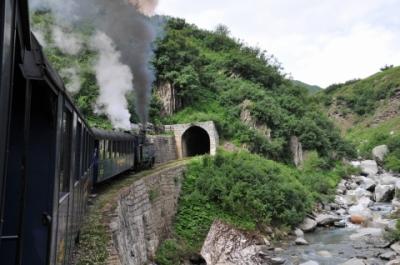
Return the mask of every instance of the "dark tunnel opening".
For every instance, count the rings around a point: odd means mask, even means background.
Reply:
[[[184,133],[182,137],[182,141],[183,157],[190,157],[199,155],[208,154],[210,153],[210,138],[207,132],[207,131],[202,128],[197,126],[194,126],[190,128]]]

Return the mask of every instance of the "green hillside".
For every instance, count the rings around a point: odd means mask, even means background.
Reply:
[[[371,156],[371,151],[375,146],[383,144],[388,144],[392,152],[387,159],[386,164],[391,169],[400,170],[400,153],[399,149],[400,143],[400,67],[389,67],[363,80],[352,80],[342,84],[336,84],[329,87],[324,91],[316,95],[317,101],[321,101],[332,119],[340,126],[345,137],[353,143],[357,148],[359,155],[367,158]]]
[[[176,100],[182,104],[172,116],[161,115],[161,101],[156,95],[153,101],[151,114],[152,120],[164,123],[183,123],[197,121],[212,120],[216,122],[220,135],[223,139],[231,141],[240,146],[244,146],[252,152],[257,153],[274,160],[290,162],[289,153],[289,140],[291,136],[298,136],[305,150],[315,150],[322,156],[328,158],[339,158],[352,150],[342,141],[339,132],[309,96],[306,88],[295,85],[281,73],[281,68],[274,57],[257,48],[250,47],[230,37],[227,33],[227,29],[218,29],[213,32],[202,30],[179,19],[170,19],[165,28],[165,35],[158,41],[154,65],[157,72],[157,87],[166,82],[170,83],[175,90]],[[249,110],[254,126],[249,126],[240,119],[244,109]],[[270,132],[270,140],[258,128],[267,128]]]
[[[316,85],[310,85],[306,83],[297,80],[293,80],[294,85],[305,89],[311,94],[314,94],[321,91],[323,88],[320,87]]]

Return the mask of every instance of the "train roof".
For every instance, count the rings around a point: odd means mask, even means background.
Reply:
[[[101,129],[96,128],[92,128],[92,131],[96,139],[118,140],[133,140],[135,139],[135,135],[124,132],[114,131],[109,131]]]
[[[42,47],[32,32],[31,34],[30,41],[31,50],[25,50],[23,63],[22,67],[24,75],[27,79],[34,81],[43,81],[47,83],[56,93],[62,93],[65,98],[70,104],[74,110],[85,124],[89,131],[91,128],[86,120],[79,110],[75,105],[66,90],[64,83],[62,79],[58,73],[52,66],[45,55]]]

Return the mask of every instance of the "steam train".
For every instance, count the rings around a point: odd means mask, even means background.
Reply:
[[[79,234],[79,230],[85,216],[87,199],[92,187],[130,169],[139,169],[150,166],[154,163],[154,149],[152,144],[147,141],[144,134],[135,134],[107,131],[91,128],[69,98],[61,78],[51,66],[44,55],[40,45],[31,32],[29,18],[28,0],[3,0],[0,4],[0,18],[1,22],[0,35],[1,59],[0,70],[0,265],[35,265],[52,264],[63,265],[70,264],[74,246]]]

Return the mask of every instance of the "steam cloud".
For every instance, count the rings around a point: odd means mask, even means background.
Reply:
[[[63,53],[71,55],[76,55],[82,50],[83,46],[83,41],[75,34],[66,32],[65,30],[60,27],[56,26],[54,26],[52,30],[52,37],[55,44]]]
[[[68,80],[66,86],[67,91],[72,94],[74,94],[78,93],[81,87],[81,83],[80,76],[79,76],[77,68],[73,67],[69,68],[67,68],[60,71],[60,74],[63,78]]]
[[[154,73],[150,65],[150,60],[153,55],[152,44],[156,36],[156,33],[151,24],[148,16],[152,15],[159,0],[67,0],[31,0],[32,7],[38,9],[51,9],[61,23],[68,23],[72,25],[87,22],[95,26],[97,30],[102,32],[114,41],[115,45],[115,49],[121,52],[120,60],[122,64],[128,65],[133,75],[133,84],[136,94],[136,104],[137,112],[143,124],[146,124],[148,119],[148,108],[151,92],[151,87],[154,80]],[[131,86],[132,79],[123,78],[124,84],[115,77],[110,79],[98,75],[107,73],[96,70],[97,75],[97,80],[108,80],[106,88],[101,88],[100,98],[107,99],[107,95],[122,90],[116,86],[123,86],[123,91],[126,91],[126,87]],[[109,102],[109,110],[119,109],[112,104],[126,106],[125,101],[119,102]],[[120,115],[121,118],[127,118],[127,120],[119,124],[127,124],[129,117],[126,117],[127,107],[125,112]]]
[[[116,50],[112,40],[103,32],[97,32],[93,37],[91,41],[91,46],[99,52],[99,59],[95,66],[96,75],[97,81],[100,87],[100,95],[97,100],[95,107],[95,113],[105,113],[109,118],[114,126],[114,127],[124,129],[130,129],[130,114],[128,110],[128,103],[126,97],[127,93],[132,90],[132,82],[133,76],[128,66],[121,63],[121,54]]]

